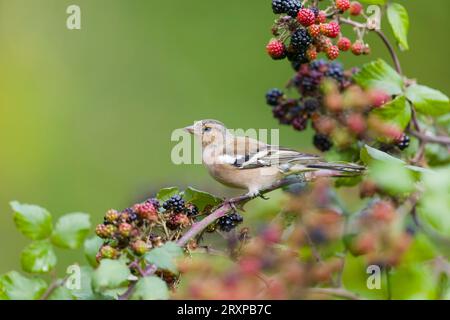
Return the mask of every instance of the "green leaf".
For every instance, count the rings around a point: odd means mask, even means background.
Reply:
[[[379,59],[372,62],[365,64],[362,68],[358,73],[354,75],[354,79],[356,83],[367,89],[374,88],[382,90],[388,94],[393,95],[397,95],[402,93],[403,89],[403,81],[400,75],[382,59]]]
[[[59,218],[55,226],[55,229],[52,235],[52,239],[53,244],[62,248],[72,249],[76,249],[80,247],[88,233],[91,227],[89,215],[84,213],[71,213],[63,216]]]
[[[407,10],[400,4],[391,2],[387,7],[387,17],[392,29],[394,35],[399,45],[400,49],[405,50],[409,49],[407,38],[409,27],[409,18]]]
[[[450,190],[450,167],[447,167],[423,174],[423,179],[424,191],[420,199],[418,209],[419,218],[426,224],[440,234],[447,237],[450,237],[450,196],[449,198]]]
[[[147,262],[154,264],[161,269],[167,270],[173,273],[177,273],[177,270],[175,262],[176,258],[182,255],[182,250],[176,243],[172,242],[166,242],[163,246],[153,249],[147,253],[146,253],[144,257]]]
[[[413,177],[411,171],[406,168],[403,164],[396,161],[392,162],[392,161],[385,162],[381,161],[375,161],[370,165],[369,172],[370,177],[377,185],[390,194],[395,195],[401,193],[405,193],[413,191],[415,187],[414,182],[415,182]]]
[[[411,119],[411,107],[409,103],[404,96],[398,96],[393,100],[387,103],[381,107],[373,110],[370,114],[377,116],[385,122],[394,125],[398,128],[402,130],[406,128],[409,123]]]
[[[433,299],[436,295],[436,279],[431,269],[428,265],[416,263],[418,264],[413,264],[403,265],[393,269],[389,274],[390,280],[390,284],[392,295],[392,299],[397,300],[406,300]]]
[[[93,300],[98,298],[98,296],[93,292],[92,287],[92,279],[94,270],[91,267],[87,266],[82,266],[80,269],[80,284],[79,288],[75,288],[71,290],[72,295],[77,299],[80,300]]]
[[[5,274],[0,277],[0,300],[37,300],[43,295],[47,288],[47,285],[45,281],[39,278],[30,278],[26,277],[15,271],[12,271],[6,274]]]
[[[137,283],[134,292],[131,297],[132,299],[147,300],[165,300],[169,299],[169,291],[167,285],[164,281],[159,278],[155,276],[149,276],[140,279]]]
[[[120,260],[102,259],[99,266],[93,273],[92,280],[93,288],[98,292],[108,289],[114,289],[119,288],[125,286],[128,282],[128,278],[131,274],[128,267],[124,261]]]
[[[72,295],[71,291],[64,286],[59,286],[52,292],[48,298],[48,300],[74,300],[74,296]]]
[[[164,188],[160,189],[156,196],[158,200],[162,201],[166,201],[167,200],[171,197],[179,193],[179,189],[176,187],[167,187],[169,188]]]
[[[360,0],[361,3],[371,4],[380,5],[384,5],[387,1],[388,0]]]
[[[186,202],[189,202],[197,206],[200,211],[205,210],[203,209],[207,206],[215,206],[221,203],[222,201],[221,199],[209,193],[201,191],[191,187],[189,187],[184,191],[184,195],[183,197]]]
[[[449,99],[446,95],[439,91],[425,86],[415,84],[408,87],[405,92],[406,96],[412,103],[417,111],[424,114],[435,116],[444,115],[450,113],[450,106]]]
[[[103,243],[102,239],[96,236],[92,236],[94,237],[89,238],[84,241],[84,250],[85,256],[91,266],[95,267],[99,265],[96,259],[96,256],[99,250]]]
[[[16,201],[10,202],[10,204],[14,212],[13,218],[16,226],[23,234],[31,239],[36,240],[44,239],[50,236],[52,229],[52,218],[49,212],[45,209],[35,205],[21,204]]]
[[[52,246],[48,240],[44,240],[40,241],[36,241],[29,244],[22,252],[21,257],[21,261],[22,269],[27,272],[32,273],[46,273],[54,269],[57,262],[57,258],[54,251]]]
[[[391,162],[404,163],[403,161],[388,154],[377,149],[371,147],[367,145],[364,145],[360,152],[360,158],[367,166],[375,160],[387,162]]]

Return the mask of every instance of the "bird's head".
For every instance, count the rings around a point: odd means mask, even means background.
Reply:
[[[228,133],[227,129],[224,124],[216,120],[209,119],[205,120],[196,121],[192,126],[190,126],[183,128],[188,132],[192,134],[198,139],[202,142],[202,146],[205,147],[212,144],[219,144],[223,142],[225,138]]]

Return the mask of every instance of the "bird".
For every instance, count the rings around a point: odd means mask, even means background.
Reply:
[[[328,162],[318,155],[299,152],[293,149],[267,144],[247,136],[236,136],[220,121],[212,119],[198,120],[192,125],[185,127],[184,130],[191,134],[201,143],[202,151],[202,162],[206,167],[210,175],[219,182],[229,187],[247,190],[246,196],[253,198],[258,196],[265,198],[260,191],[269,188],[278,181],[288,176],[312,171],[331,170],[337,176],[347,176],[360,175],[365,171],[365,167],[356,164],[344,162]]]

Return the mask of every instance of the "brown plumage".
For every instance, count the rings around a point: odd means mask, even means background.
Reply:
[[[301,153],[295,150],[267,144],[249,137],[235,136],[220,122],[216,120],[202,120],[197,122],[192,126],[184,128],[202,142],[202,159],[211,176],[218,181],[228,186],[247,190],[249,195],[255,196],[259,195],[260,190],[270,187],[273,183],[288,175],[309,171],[322,170],[329,170],[336,171],[336,175],[348,176],[361,174],[366,168],[355,164],[347,163],[328,163],[316,155]]]

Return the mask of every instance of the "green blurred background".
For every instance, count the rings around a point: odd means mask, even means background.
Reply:
[[[312,151],[309,133],[299,134],[287,127],[279,127],[264,103],[264,94],[268,88],[283,85],[292,73],[287,62],[275,62],[267,57],[264,48],[270,37],[270,28],[274,18],[270,8],[270,0],[194,0],[190,1],[122,0],[0,0],[0,273],[19,267],[20,250],[29,241],[15,230],[8,204],[11,200],[38,204],[47,208],[56,216],[70,212],[80,211],[90,213],[94,224],[100,222],[103,214],[109,207],[122,208],[166,185],[191,185],[225,195],[228,191],[212,181],[201,166],[175,166],[170,160],[170,151],[174,144],[170,139],[171,131],[202,118],[217,118],[233,128],[280,128],[281,144]],[[405,73],[425,84],[450,94],[449,69],[448,16],[450,0],[412,1],[401,1],[410,12],[410,51],[400,54]],[[367,40],[372,44],[373,56],[356,58],[346,53],[341,60],[349,67],[379,56],[389,59],[378,38],[372,35]],[[66,28],[66,8],[72,4],[80,5],[82,13],[82,31],[71,31]]]

